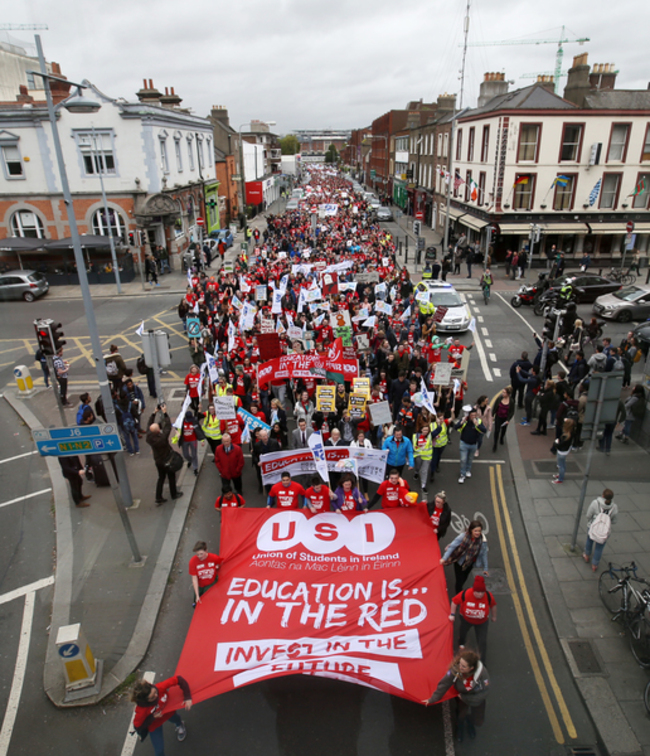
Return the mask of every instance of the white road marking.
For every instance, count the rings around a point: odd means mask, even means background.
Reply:
[[[479,323],[483,323],[484,321],[484,317],[481,315],[477,315],[477,320]]]
[[[488,328],[484,327],[481,327],[482,334],[486,337],[489,336],[489,332]]]
[[[6,756],[8,750],[17,714],[24,681],[30,642],[33,620],[35,601],[35,591],[25,594],[24,608],[15,668],[0,735],[0,756]]]
[[[494,292],[504,303],[507,306],[508,310],[512,312],[517,315],[528,328],[529,328],[534,334],[535,330],[528,322],[518,311],[517,309],[513,308],[499,292]]]
[[[495,459],[477,459],[475,457],[472,464],[505,464],[505,460]],[[444,458],[439,461],[442,463],[459,464],[459,460],[451,458],[449,459],[444,459]]]
[[[29,452],[12,457],[6,459],[0,460],[0,464],[2,464],[10,462],[29,456],[36,454],[38,454],[38,450],[34,450]]]
[[[484,374],[485,378],[488,382],[493,382],[493,378],[487,362],[481,339],[477,329],[473,335],[476,348]],[[477,320],[481,321],[483,320],[482,316],[477,316]]]
[[[133,729],[134,711],[129,725],[121,754],[121,756],[132,756],[138,739],[138,735]],[[155,672],[149,671],[145,671],[142,677],[148,682],[153,683],[155,679]]]
[[[501,370],[498,368],[494,368],[492,369],[495,376],[496,377],[501,377]]]
[[[0,605],[7,603],[28,594],[53,584],[56,578],[52,575],[16,589],[7,593],[0,595]]]
[[[485,344],[486,348],[493,348],[492,341],[489,339],[485,339]]]
[[[452,720],[449,701],[447,700],[442,702],[444,739],[445,743],[445,756],[455,756],[455,748],[454,744]]]
[[[493,362],[497,362],[497,356],[493,353],[489,353],[489,359]]]
[[[42,490],[28,494],[24,496],[13,499],[6,502],[0,503],[0,508],[2,508],[43,494],[51,492],[53,488],[47,488]]]

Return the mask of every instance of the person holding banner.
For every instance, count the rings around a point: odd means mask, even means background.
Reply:
[[[377,502],[381,499],[381,505],[382,509],[393,508],[400,506],[410,506],[406,497],[409,492],[408,488],[403,482],[397,469],[394,468],[389,471],[388,479],[382,482],[370,503],[369,508],[373,508]]]
[[[197,603],[201,603],[201,596],[209,590],[218,580],[218,570],[223,562],[223,558],[215,554],[208,552],[206,541],[197,541],[193,549],[194,555],[191,557],[188,570],[191,577],[192,586],[194,593],[194,597],[193,608]]]
[[[414,476],[416,480],[419,478],[423,495],[427,493],[427,483],[429,476],[429,472],[433,455],[433,440],[431,434],[431,430],[429,425],[423,425],[419,432],[413,434],[412,441],[414,453]]]
[[[284,471],[281,476],[281,481],[272,486],[269,492],[267,502],[267,508],[271,508],[277,505],[278,509],[299,509],[303,501],[305,494],[305,490],[303,486],[291,479],[291,473]]]
[[[483,533],[483,524],[477,520],[472,520],[464,533],[460,533],[447,547],[443,556],[440,560],[440,564],[444,566],[454,564],[455,580],[454,595],[458,594],[462,589],[470,573],[474,567],[483,571],[484,576],[488,576],[488,545],[487,540]]]
[[[330,489],[327,485],[325,485],[319,475],[314,475],[311,480],[311,486],[304,492],[306,507],[314,514],[318,514],[322,512],[330,512],[330,502],[337,499],[336,495]]]
[[[342,476],[340,484],[335,491],[336,500],[332,502],[332,510],[340,513],[367,512],[369,507],[367,499],[355,484],[355,479],[352,474],[347,473]]]
[[[193,411],[198,413],[200,410],[200,397],[199,393],[201,380],[200,369],[197,364],[192,364],[188,373],[185,378],[184,383],[186,387],[186,390],[190,398],[190,403]]]

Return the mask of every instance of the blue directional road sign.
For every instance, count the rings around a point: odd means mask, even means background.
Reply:
[[[79,646],[73,643],[69,643],[61,646],[58,651],[59,655],[65,658],[70,658],[79,655]]]
[[[120,435],[116,426],[109,424],[93,424],[95,425],[79,426],[68,428],[54,428],[31,431],[39,453],[43,456],[71,456],[79,454],[106,453],[114,453],[123,449]]]

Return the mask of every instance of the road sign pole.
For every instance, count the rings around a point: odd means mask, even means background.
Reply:
[[[101,457],[104,463],[104,465],[115,500],[117,507],[132,553],[134,562],[138,564],[142,562],[142,559],[130,522],[122,495],[122,491],[112,464],[111,455],[102,453]]]
[[[582,513],[593,455],[598,432],[598,428],[602,411],[608,376],[603,373],[597,401],[596,409],[584,475],[580,492],[571,546],[571,550],[575,552]]]
[[[50,379],[59,411],[62,423],[64,426],[68,427],[68,422],[62,402],[59,385],[53,362],[53,355],[46,355],[46,359],[50,375]]]

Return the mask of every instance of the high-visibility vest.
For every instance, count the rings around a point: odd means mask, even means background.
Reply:
[[[205,436],[212,439],[219,440],[222,438],[222,433],[220,427],[220,420],[215,416],[210,415],[210,413],[207,413],[202,426]]]
[[[419,307],[420,313],[423,315],[433,315],[435,312],[435,307],[432,303],[428,302],[420,302]]]
[[[438,448],[446,446],[448,442],[448,430],[445,422],[440,423],[441,430],[439,434],[435,437],[434,442],[435,447]],[[438,425],[437,421],[433,421],[430,426],[431,430],[433,431],[437,429]]]
[[[430,279],[434,276],[433,275],[431,268],[427,267],[426,266],[422,274],[422,278],[425,279]]]
[[[427,436],[427,443],[423,446],[418,445],[418,436],[421,435],[417,433],[413,435],[412,441],[414,452],[414,457],[422,458],[423,461],[431,460],[433,455],[433,446],[432,439],[430,435]]]

